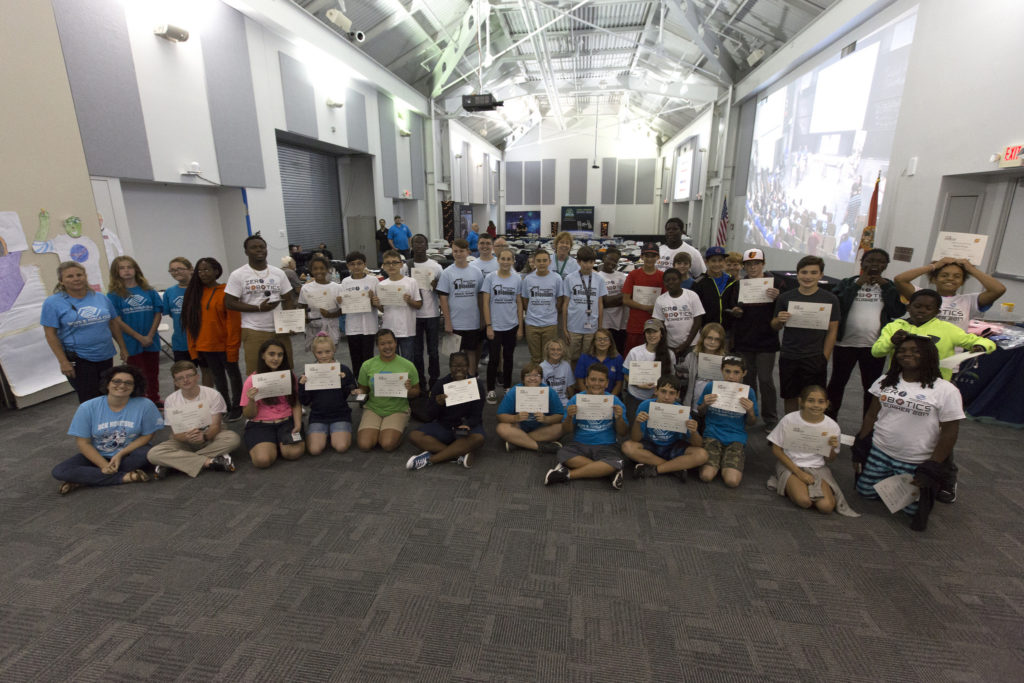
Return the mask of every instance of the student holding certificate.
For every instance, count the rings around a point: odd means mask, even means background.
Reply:
[[[705,386],[716,378],[707,372],[702,372],[701,357],[714,356],[723,357],[728,353],[727,342],[727,337],[724,327],[717,323],[707,323],[701,330],[698,336],[694,351],[686,356],[683,362],[686,372],[686,387],[681,399],[686,405],[695,406],[697,398],[702,394]],[[720,377],[720,360],[718,366],[718,374]],[[705,358],[705,363],[709,360]]]
[[[170,370],[176,390],[165,399],[165,421],[171,429],[173,438],[155,445],[148,453],[148,461],[155,466],[154,479],[162,479],[172,469],[180,471],[194,478],[205,469],[226,472],[236,471],[230,453],[240,445],[241,440],[237,434],[230,430],[222,428],[223,415],[228,411],[223,397],[215,389],[200,385],[198,370],[192,362],[187,360],[174,363]]]
[[[700,299],[695,292],[683,288],[681,273],[673,267],[663,273],[663,282],[667,291],[659,296],[655,302],[652,317],[665,323],[669,348],[681,359],[688,353],[694,338],[702,326],[704,318],[704,309]]]
[[[757,418],[757,402],[753,389],[748,389],[748,397],[738,399],[743,413],[724,410],[715,407],[718,396],[712,392],[715,383],[708,383],[697,402],[699,415],[705,416],[704,447],[708,454],[708,462],[701,468],[700,477],[703,482],[711,482],[720,473],[726,486],[733,488],[740,484],[745,462],[744,448],[747,441],[746,427],[753,424]],[[726,356],[722,362],[722,372],[725,382],[741,383],[745,373],[744,361],[738,356]]]
[[[925,266],[909,270],[895,276],[893,281],[902,296],[907,299],[915,292],[913,281],[924,274],[942,298],[942,305],[938,318],[943,321],[953,323],[966,332],[971,319],[980,317],[987,310],[1006,292],[1006,286],[993,277],[983,272],[967,260],[960,258],[946,257]],[[973,276],[984,289],[982,292],[962,293],[960,291],[965,282]]]
[[[703,440],[697,429],[697,421],[689,418],[689,408],[682,409],[687,417],[674,429],[651,426],[652,403],[662,407],[681,407],[677,400],[680,394],[680,383],[673,375],[663,375],[658,381],[654,399],[641,403],[631,428],[630,438],[622,446],[623,454],[636,463],[633,472],[634,478],[647,478],[665,474],[674,474],[685,483],[687,470],[705,464],[709,456],[702,446]]]
[[[367,394],[369,398],[364,405],[361,419],[357,433],[357,444],[361,451],[368,451],[379,445],[386,452],[394,451],[401,443],[410,415],[409,400],[420,395],[419,375],[413,363],[409,360],[397,355],[398,343],[393,332],[385,328],[376,333],[378,354],[363,363],[358,374],[358,388],[353,393]],[[393,373],[408,375],[405,383],[406,397],[377,396],[375,376]]]
[[[608,375],[607,367],[596,363],[588,369],[585,392],[574,396],[570,399],[562,425],[563,435],[574,434],[574,441],[559,449],[557,455],[558,465],[546,473],[544,484],[567,483],[573,479],[612,477],[611,482],[613,488],[620,490],[623,484],[623,458],[621,450],[617,447],[618,436],[627,434],[628,425],[625,419],[625,407],[620,399],[607,393]],[[606,397],[611,404],[609,417],[600,419],[577,419],[577,403],[583,397]]]
[[[366,257],[362,252],[352,251],[347,254],[345,259],[350,275],[340,282],[340,296],[339,301],[344,316],[345,332],[353,368],[360,368],[365,361],[374,356],[375,336],[379,328],[379,319],[377,311],[373,306],[376,295],[377,278],[368,275],[366,267]]]
[[[309,455],[318,455],[325,450],[329,437],[331,446],[337,453],[343,453],[350,447],[352,434],[352,412],[347,400],[356,388],[355,378],[351,369],[335,360],[336,347],[334,342],[329,335],[322,333],[312,341],[311,349],[317,361],[317,365],[332,365],[337,367],[337,387],[319,389],[307,388],[309,379],[305,373],[298,380],[299,399],[302,404],[310,406],[307,440]]]
[[[401,271],[403,266],[402,256],[397,250],[389,250],[384,254],[382,266],[388,277],[377,284],[377,306],[383,313],[383,327],[393,331],[399,343],[399,356],[413,361],[416,331],[416,314],[423,304],[418,283],[411,277],[403,276]]]
[[[511,451],[514,446],[546,454],[555,454],[562,445],[556,440],[562,436],[562,422],[565,410],[557,393],[552,387],[542,385],[542,371],[539,364],[528,362],[521,369],[521,382],[506,392],[497,410],[497,435],[505,441],[506,451]],[[544,409],[533,412],[522,409],[522,404],[526,401],[519,398],[519,389],[524,387],[535,388],[534,394],[542,393],[545,398],[543,402]]]
[[[338,318],[343,314],[337,300],[341,292],[340,285],[329,280],[331,268],[330,262],[324,255],[316,254],[309,260],[309,270],[313,279],[302,286],[298,295],[298,305],[306,310],[305,347],[307,351],[311,350],[312,343],[320,333],[327,334],[336,345],[340,339],[341,332]]]
[[[291,379],[291,391],[287,394],[260,399],[259,395],[260,389],[254,385],[254,375],[249,375],[245,380],[241,402],[244,416],[247,420],[242,438],[256,468],[269,468],[279,456],[287,460],[296,460],[305,452],[305,443],[301,435],[302,413],[301,405],[296,396],[297,388],[283,343],[274,337],[263,342],[258,350],[258,363],[255,374],[286,371]]]
[[[449,374],[436,382],[429,392],[427,403],[431,422],[425,423],[410,432],[410,441],[423,452],[408,459],[406,469],[415,470],[446,461],[455,460],[466,468],[471,467],[473,452],[484,444],[486,433],[482,423],[483,397],[482,388],[478,379],[470,378],[468,372],[469,364],[467,352],[457,351],[449,356]],[[477,398],[450,405],[445,385],[466,382],[470,382]]]
[[[658,269],[659,247],[653,243],[646,243],[641,247],[642,267],[635,269],[628,273],[622,288],[622,302],[628,311],[626,327],[626,342],[621,351],[627,355],[630,350],[645,343],[644,324],[652,315],[655,301],[663,290],[663,271]]]
[[[630,416],[635,415],[636,409],[640,403],[653,397],[657,379],[653,378],[648,382],[630,382],[630,363],[635,362],[645,362],[656,361],[661,363],[660,370],[658,376],[670,373],[675,365],[675,354],[669,349],[662,321],[652,318],[645,322],[643,328],[645,340],[645,344],[634,348],[628,353],[624,362],[624,370],[627,386],[623,396]]]

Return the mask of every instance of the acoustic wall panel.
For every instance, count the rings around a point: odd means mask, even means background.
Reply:
[[[556,159],[543,159],[541,163],[542,167],[541,180],[542,178],[541,193],[541,204],[546,205],[555,205],[556,173]]]
[[[573,205],[587,205],[587,185],[589,169],[589,161],[585,158],[582,159],[576,158],[569,160],[569,181],[568,204]]]
[[[615,204],[616,158],[604,158],[601,162],[601,175],[602,179],[601,194],[601,204]]]
[[[318,127],[315,108],[315,91],[304,64],[280,51],[279,56],[286,125],[288,131],[314,138],[318,138]]]
[[[378,91],[378,111],[380,134],[380,161],[383,179],[382,188],[385,196],[395,198],[400,196],[398,169],[395,114],[393,100],[387,95]]]
[[[524,178],[523,203],[527,205],[539,205],[541,201],[541,161],[526,161],[524,164]]]
[[[471,147],[468,141],[463,141],[461,151],[462,158],[458,160],[460,167],[460,176],[462,180],[462,201],[468,204],[473,202],[473,191],[471,155]]]
[[[414,113],[409,113],[410,149],[411,198],[416,199],[425,199],[426,193],[424,138],[424,118]]]
[[[635,189],[636,159],[620,159],[618,162],[616,191],[616,204],[622,205],[635,204]]]
[[[654,204],[654,198],[655,181],[656,169],[656,159],[641,159],[637,160],[636,177],[636,204]]]
[[[514,206],[523,204],[523,162],[506,162],[506,205]]]
[[[359,151],[369,152],[368,135],[366,120],[366,98],[361,92],[350,89],[346,91],[345,110],[347,138],[348,148]]]
[[[494,201],[492,193],[493,184],[489,180],[491,173],[491,162],[489,153],[482,153],[481,181],[482,185],[482,203],[489,204]]]

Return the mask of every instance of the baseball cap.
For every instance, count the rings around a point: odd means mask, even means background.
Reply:
[[[718,246],[712,246],[707,249],[705,254],[705,258],[709,258],[713,256],[726,256],[726,251],[724,247]]]
[[[742,260],[745,261],[759,260],[764,261],[765,259],[763,251],[755,248],[756,249],[749,249],[744,252]]]
[[[655,329],[660,331],[664,331],[664,325],[662,321],[654,318],[649,318],[644,324],[643,330],[645,331],[649,329]]]
[[[642,254],[649,253],[660,253],[658,245],[652,242],[647,242],[643,244],[641,251]]]

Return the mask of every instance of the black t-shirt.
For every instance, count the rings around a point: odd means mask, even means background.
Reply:
[[[736,287],[729,290],[730,298],[723,303],[727,309],[740,305],[744,314],[738,318],[732,318],[733,350],[737,352],[776,352],[780,350],[779,333],[771,328],[770,322],[774,316],[774,302],[757,304],[746,303],[738,304],[739,282]],[[780,290],[780,298],[786,289],[783,279],[765,272],[764,277],[773,277],[773,287]]]
[[[828,330],[810,329],[793,327],[786,325],[783,329],[781,345],[781,356],[787,358],[805,358],[823,355],[823,349]],[[788,310],[788,306],[791,301],[808,303],[831,304],[830,322],[839,322],[841,315],[839,301],[835,295],[820,287],[813,294],[807,295],[801,294],[799,289],[792,289],[782,293],[776,300],[774,311],[775,317],[779,313]]]

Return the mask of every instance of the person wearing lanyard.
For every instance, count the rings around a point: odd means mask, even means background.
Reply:
[[[576,259],[572,258],[569,254],[573,243],[573,236],[567,232],[563,232],[558,234],[553,243],[555,253],[553,259],[551,270],[564,280],[571,274],[580,270],[580,266]]]
[[[577,252],[580,270],[571,274],[565,278],[565,293],[562,314],[570,361],[573,366],[584,350],[589,348],[603,315],[603,297],[607,295],[607,286],[603,278],[594,274],[596,254],[592,248],[585,246]]]

